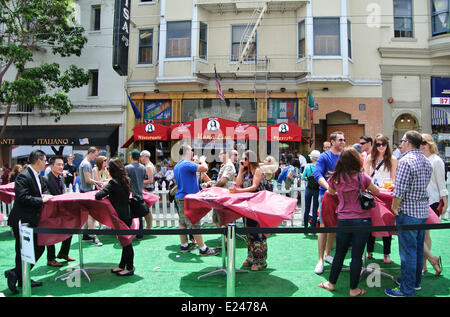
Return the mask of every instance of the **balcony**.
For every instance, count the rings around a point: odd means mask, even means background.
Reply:
[[[198,0],[198,6],[204,9],[209,12],[214,13],[219,13],[221,14],[229,12],[233,12],[235,13],[247,11],[252,11],[256,9],[260,8],[265,4],[267,4],[267,12],[281,12],[297,10],[310,0],[272,0],[266,1],[256,0],[252,1],[248,0]]]
[[[198,58],[194,60],[194,75],[200,78],[210,79],[215,77],[214,66],[216,67],[217,72],[221,78],[248,79],[260,78],[271,79],[284,79],[288,78],[295,79],[301,78],[309,74],[310,64],[311,58],[307,57],[299,60],[295,57],[289,57],[273,59],[269,57],[258,57],[258,58],[246,61],[239,65],[230,58],[208,58],[208,60],[200,59]]]

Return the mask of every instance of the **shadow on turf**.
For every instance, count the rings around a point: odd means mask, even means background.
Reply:
[[[270,274],[275,270],[269,268],[263,271],[244,273],[236,273],[236,282],[235,295],[238,297],[242,296],[245,297],[253,296],[260,297],[269,297],[273,296],[280,297],[291,297],[299,288],[289,280],[278,277]],[[198,280],[198,277],[215,270],[217,267],[209,267],[197,272],[193,272],[181,278],[180,285],[180,290],[194,297],[225,297],[227,293],[226,284],[227,280],[225,275],[217,275],[208,277]]]

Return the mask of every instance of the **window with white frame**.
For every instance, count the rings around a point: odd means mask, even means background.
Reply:
[[[441,34],[450,33],[450,0],[431,0],[431,16],[432,32],[433,36]]]
[[[314,55],[319,56],[340,56],[340,18],[314,18],[313,21],[314,43]]]
[[[139,45],[138,64],[151,64],[152,62],[153,46],[153,29],[145,29],[139,31]]]
[[[306,55],[306,49],[305,30],[305,20],[303,20],[298,23],[298,59],[304,58]]]
[[[394,3],[394,37],[399,38],[409,38],[413,37],[413,28],[412,5],[412,0],[394,0],[393,5]]]
[[[249,39],[254,26],[252,25],[232,25],[232,38],[231,61],[238,61],[242,50],[245,46]],[[255,61],[257,53],[257,48],[256,33],[255,36],[251,42],[250,41],[249,49],[246,56],[245,55],[244,61]]]
[[[203,59],[207,59],[207,36],[208,38],[207,29],[207,24],[202,22],[200,22],[199,39],[199,58]]]
[[[176,21],[174,22],[167,22],[167,46],[166,57],[191,57],[191,21]]]

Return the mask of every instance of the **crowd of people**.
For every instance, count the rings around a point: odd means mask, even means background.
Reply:
[[[331,134],[329,141],[323,142],[322,153],[315,149],[308,154],[309,162],[303,155],[287,153],[281,156],[279,162],[273,156],[267,156],[260,164],[256,154],[249,149],[240,155],[237,150],[222,149],[219,155],[220,163],[209,166],[205,156],[197,157],[190,145],[181,145],[180,150],[180,159],[175,166],[170,164],[163,174],[160,164],[153,165],[149,151],[132,150],[129,154],[129,164],[124,165],[120,159],[100,156],[97,148],[91,147],[77,169],[73,163],[73,155],[69,155],[65,164],[63,157],[56,156],[51,158],[46,168],[46,154],[38,149],[29,155],[29,165],[25,168],[16,165],[8,174],[7,181],[15,181],[15,202],[8,220],[16,239],[16,268],[4,272],[11,292],[17,293],[16,285],[21,283],[20,244],[18,228],[19,221],[37,225],[40,206],[54,196],[64,194],[71,185],[74,189],[79,178],[79,192],[97,191],[95,199],[108,198],[122,221],[130,227],[132,219],[129,204],[130,195],[143,197],[143,189],[150,191],[161,188],[163,181],[172,192],[179,217],[179,229],[200,229],[200,222],[192,224],[184,212],[185,195],[198,193],[201,189],[215,186],[229,189],[231,193],[255,192],[272,189],[273,184],[284,182],[286,188],[290,189],[295,182],[305,181],[305,202],[303,219],[304,227],[325,227],[321,210],[325,194],[336,195],[339,201],[336,211],[339,227],[372,226],[370,212],[362,208],[358,199],[359,188],[377,195],[382,187],[391,190],[393,197],[392,211],[396,217],[396,224],[421,224],[426,222],[429,207],[436,212],[439,206],[446,211],[448,206],[443,162],[438,155],[436,144],[431,136],[413,131],[406,132],[396,150],[392,152],[388,136],[377,134],[374,138],[361,135],[359,143],[346,147],[344,132],[336,131]],[[365,290],[358,287],[364,252],[367,245],[367,259],[374,259],[375,238],[368,232],[357,232],[319,233],[317,238],[318,248],[318,260],[313,272],[323,274],[325,262],[332,264],[328,281],[318,284],[322,288],[333,291],[341,271],[346,254],[351,245],[350,284],[349,295],[353,297],[365,294]],[[421,275],[428,270],[426,261],[431,264],[437,277],[442,271],[442,258],[431,253],[431,237],[427,230],[409,230],[397,232],[401,265],[401,278],[397,279],[398,288],[384,290],[388,296],[413,296],[415,290],[420,289]],[[264,270],[267,266],[268,245],[266,234],[250,234],[246,236],[248,251],[242,265],[250,267],[252,271]],[[180,235],[180,253],[188,252],[199,249],[199,256],[216,256],[220,251],[208,247],[199,233],[192,236]],[[130,244],[123,247],[120,263],[110,271],[119,276],[134,275],[134,247]],[[63,242],[57,256],[54,246],[47,246],[47,265],[59,267],[63,264],[56,259],[75,261],[69,255],[71,237]],[[383,237],[384,264],[390,264],[392,236]],[[139,229],[151,229],[153,216],[149,213],[145,218],[139,218]],[[83,235],[83,240],[102,246],[98,236]],[[243,224],[248,227],[259,227],[258,221],[246,217]],[[95,229],[98,225],[90,215],[84,228]],[[46,249],[35,244],[36,262]],[[217,212],[213,210],[213,220],[219,228],[221,222]],[[334,241],[336,241],[335,255],[331,254]],[[32,281],[32,287],[43,284]]]

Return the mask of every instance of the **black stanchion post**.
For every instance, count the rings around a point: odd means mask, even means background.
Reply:
[[[235,241],[236,235],[235,228],[235,224],[229,224],[227,228],[227,240],[228,254],[227,277],[227,297],[235,297],[235,288],[236,284],[235,277]]]

